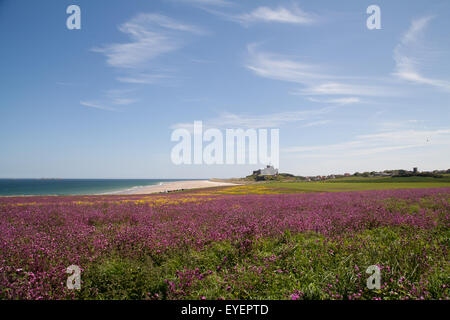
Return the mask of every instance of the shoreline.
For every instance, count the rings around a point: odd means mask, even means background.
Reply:
[[[218,181],[208,180],[179,180],[160,182],[154,185],[139,186],[139,185],[124,189],[104,192],[94,193],[59,194],[28,194],[6,195],[0,195],[0,198],[19,197],[44,197],[51,196],[49,197],[68,196],[97,196],[120,195],[137,195],[161,193],[186,190],[209,188],[225,186],[235,186],[241,184]]]
[[[240,184],[233,183],[212,181],[210,180],[188,180],[184,181],[162,182],[158,185],[142,186],[134,187],[130,189],[118,191],[108,193],[104,193],[101,195],[136,195],[143,194],[162,193],[187,190],[208,188],[226,186],[235,186]]]

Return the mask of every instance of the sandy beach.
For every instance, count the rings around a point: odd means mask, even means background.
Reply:
[[[172,191],[193,189],[226,186],[234,186],[239,184],[223,182],[218,182],[207,180],[190,180],[188,181],[180,181],[168,182],[157,185],[146,186],[133,188],[134,189],[115,193],[116,194],[145,194],[166,192]]]

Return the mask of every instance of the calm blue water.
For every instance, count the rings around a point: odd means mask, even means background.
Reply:
[[[0,196],[23,195],[77,195],[110,193],[128,190],[136,187],[153,185],[157,185],[161,183],[175,181],[181,181],[184,179],[96,179],[0,179]]]

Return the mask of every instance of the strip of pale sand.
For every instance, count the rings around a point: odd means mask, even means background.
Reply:
[[[116,192],[115,194],[143,194],[158,193],[174,191],[193,189],[205,188],[225,186],[234,186],[239,185],[234,183],[219,182],[207,180],[190,180],[188,181],[182,181],[166,182],[159,185],[155,185],[138,187],[120,192]]]

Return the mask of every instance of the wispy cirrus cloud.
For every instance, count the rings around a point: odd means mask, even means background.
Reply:
[[[303,62],[271,53],[264,52],[259,50],[256,44],[247,45],[248,57],[245,67],[258,76],[271,79],[296,83],[303,86],[297,90],[290,91],[292,94],[303,95],[321,95],[325,96],[330,95],[373,96],[379,96],[392,95],[396,94],[393,90],[382,85],[374,84],[374,79],[365,79],[349,76],[339,76],[326,73],[323,67]],[[365,85],[364,82],[370,82]]]
[[[130,97],[130,94],[134,93],[135,90],[131,89],[114,89],[112,90],[107,90],[105,93],[105,97],[109,100],[111,104],[116,105],[129,105],[134,103],[138,101],[139,100],[133,97]]]
[[[119,26],[119,31],[129,36],[130,41],[122,43],[115,43],[91,49],[93,51],[104,55],[106,59],[106,63],[120,72],[116,79],[118,82],[137,85],[157,83],[169,78],[174,78],[167,67],[162,67],[157,64],[157,59],[164,55],[179,49],[187,43],[189,35],[205,35],[207,32],[196,26],[180,22],[161,14],[153,13],[141,13]],[[81,101],[80,103],[85,106],[110,111],[117,109],[110,106],[122,106],[131,104],[137,101],[137,99],[128,97],[123,97],[119,94],[120,90],[116,90],[113,95],[114,90],[110,90],[99,99]]]
[[[226,113],[222,113],[219,118],[210,120],[209,122],[212,126],[247,128],[271,128],[278,127],[290,123],[305,121],[327,113],[332,109],[329,108],[320,108],[322,109],[311,110],[289,111],[285,112],[273,113],[258,115],[242,114]]]
[[[301,126],[305,128],[306,128],[318,126],[325,125],[332,122],[332,121],[327,119],[325,120],[321,120],[309,122],[303,125]]]
[[[328,79],[333,76],[325,74],[321,68],[312,64],[303,63],[283,56],[258,50],[258,44],[250,44],[247,46],[248,56],[247,62],[245,66],[254,73],[259,76],[272,79],[298,83],[305,83],[313,80]]]
[[[113,67],[134,75],[138,72],[138,75],[148,74],[149,77],[153,75],[155,67],[154,60],[163,55],[174,51],[182,47],[186,42],[186,35],[191,34],[198,35],[207,33],[204,30],[196,26],[182,23],[163,15],[154,13],[142,13],[119,26],[119,30],[130,37],[130,42],[110,44],[102,47],[93,48],[93,51],[103,54],[106,58],[107,64]],[[133,78],[128,75],[120,78],[123,79]]]
[[[305,88],[300,89],[292,92],[293,94],[306,95],[345,95],[368,96],[380,96],[391,95],[395,94],[392,90],[385,87],[380,86],[376,85],[363,85],[350,83],[334,82],[325,82],[325,83],[310,85]],[[352,102],[356,102],[355,100]]]
[[[80,101],[80,104],[86,107],[103,110],[106,111],[117,111],[117,110],[108,106],[103,105],[102,102],[96,101]]]
[[[323,107],[323,108],[307,110],[290,111],[274,113],[260,114],[241,114],[226,112],[221,113],[218,117],[210,119],[204,120],[204,126],[216,128],[250,128],[254,129],[263,128],[276,128],[287,124],[308,121],[323,121],[319,119],[334,110],[334,107]],[[182,128],[190,130],[193,124],[191,123],[177,123],[171,126],[172,129]],[[320,124],[325,124],[328,122],[324,122]]]
[[[400,119],[395,120],[394,119],[390,120],[384,120],[378,121],[378,130],[382,132],[396,131],[403,130],[409,130],[413,129],[419,125],[425,128],[425,121],[423,120],[411,119]]]
[[[423,84],[433,86],[450,92],[450,81],[432,78],[422,75],[419,70],[419,60],[414,54],[421,45],[424,35],[425,30],[434,16],[426,16],[412,21],[411,26],[403,36],[394,50],[394,59],[396,63],[395,72],[392,74],[403,80],[419,84]]]
[[[319,99],[310,97],[310,98],[307,99],[310,101],[320,103],[329,103],[339,105],[345,105],[349,104],[358,103],[362,102],[360,98],[356,97],[332,98],[334,99]]]
[[[199,5],[199,7],[207,12],[226,20],[234,22],[246,27],[258,24],[287,24],[295,26],[296,25],[309,25],[317,23],[322,19],[317,14],[304,11],[294,2],[291,6],[284,6],[280,5],[276,7],[262,6],[257,7],[254,9],[247,12],[241,13],[226,11],[222,10],[222,8],[218,9],[208,5]],[[177,0],[179,1],[190,2],[194,4],[198,2],[204,2],[200,0]],[[229,6],[227,7],[232,7],[233,3],[226,1],[226,5],[222,5],[222,7]]]
[[[101,99],[80,101],[80,104],[87,107],[98,109],[106,111],[119,111],[118,107],[122,107],[124,106],[133,104],[139,100],[128,95],[135,90],[125,89],[114,89],[112,90],[108,90],[104,92]]]
[[[233,4],[229,1],[223,0],[171,0],[171,1],[184,3],[201,6],[216,6],[223,7],[230,6]]]
[[[120,82],[134,84],[152,84],[160,82],[164,80],[170,79],[174,78],[170,75],[164,74],[141,74],[137,73],[137,74],[122,76],[117,77],[116,80]]]
[[[327,73],[327,68],[296,59],[262,51],[257,44],[249,44],[247,48],[248,56],[245,67],[258,76],[271,79],[296,83],[302,86],[296,90],[290,90],[293,95],[314,96],[336,96],[345,95],[358,97],[363,96],[398,96],[404,92],[403,88],[389,86],[385,85],[386,81],[392,81],[392,79],[382,79],[331,74]],[[394,75],[398,78],[419,84],[430,85],[450,92],[450,81],[424,76],[419,71],[419,61],[424,60],[413,55],[413,53],[423,51],[422,39],[425,29],[433,17],[427,16],[413,21],[411,26],[404,35],[394,51],[394,57],[396,64]]]
[[[397,150],[408,149],[432,146],[437,147],[450,146],[450,129],[421,130],[413,129],[401,130],[370,134],[360,135],[356,136],[354,140],[325,145],[305,146],[299,146],[283,148],[280,152],[294,154],[300,158],[330,158],[349,157],[369,155]]]
[[[301,24],[304,25],[311,24],[317,21],[317,17],[315,14],[304,12],[298,5],[294,5],[290,8],[280,6],[276,8],[272,8],[264,6],[259,7],[248,13],[243,14],[234,16],[234,20],[240,23],[247,25],[254,23],[261,23],[259,22],[271,23]]]

